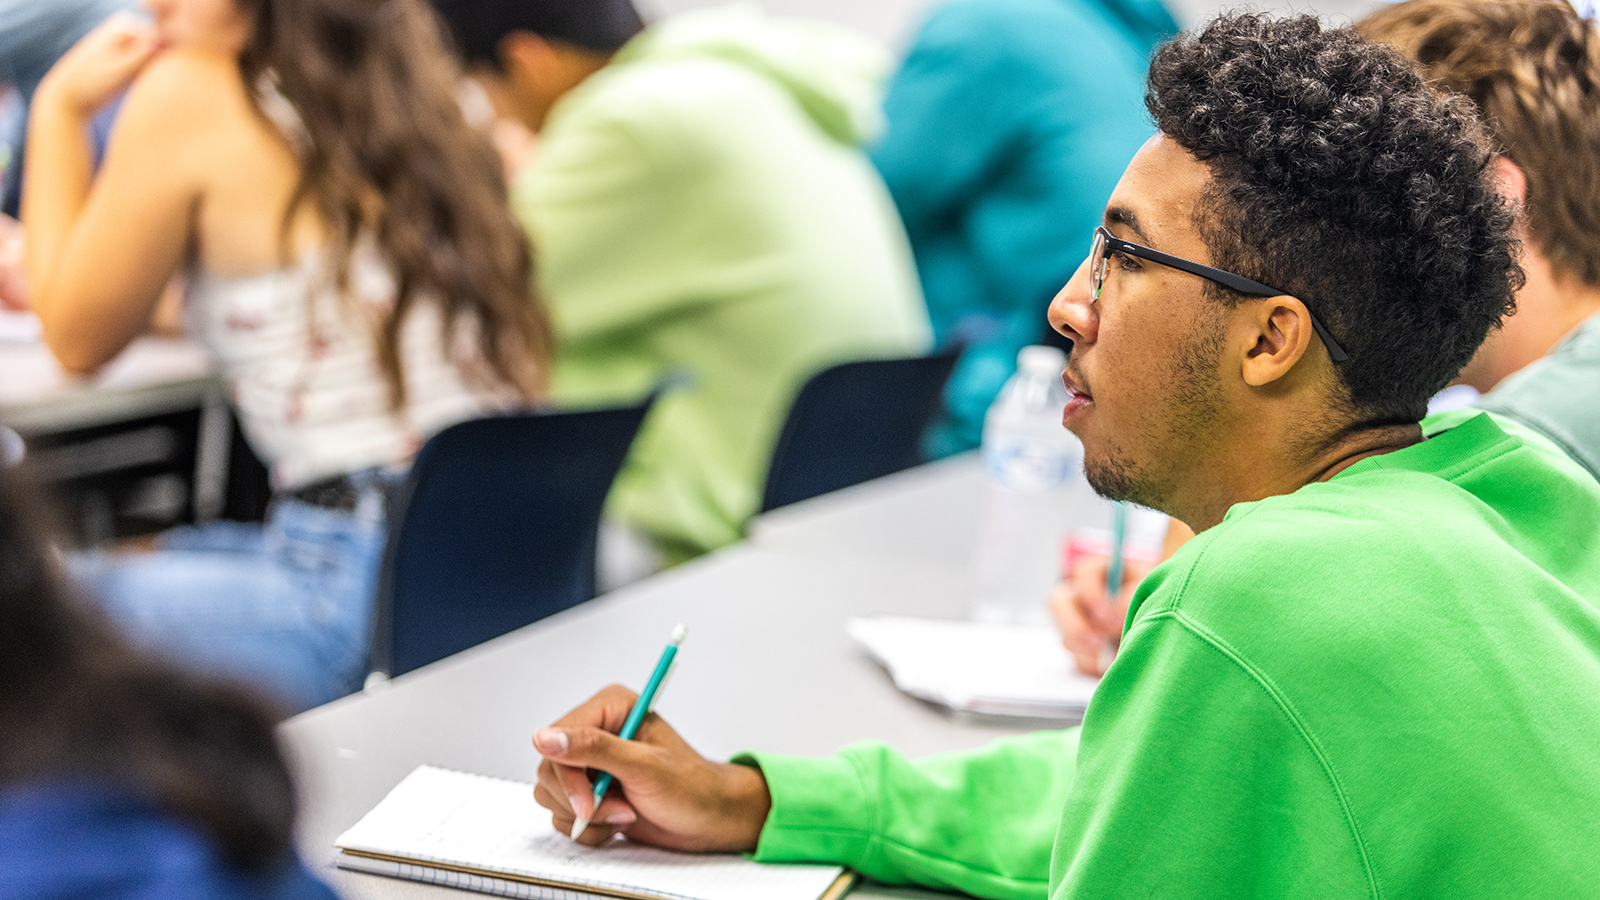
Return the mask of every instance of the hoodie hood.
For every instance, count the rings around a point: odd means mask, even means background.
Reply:
[[[619,51],[612,64],[678,59],[713,58],[744,66],[784,88],[824,133],[843,143],[855,145],[871,142],[882,130],[881,98],[890,58],[886,50],[865,36],[829,22],[768,16],[753,5],[742,4],[685,12],[653,24]]]

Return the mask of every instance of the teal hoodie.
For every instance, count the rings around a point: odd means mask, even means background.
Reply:
[[[936,7],[921,28],[886,96],[887,131],[872,152],[908,230],[933,325],[940,344],[963,342],[968,349],[948,384],[944,414],[929,443],[930,455],[940,456],[977,446],[986,409],[1014,369],[1017,351],[1047,334],[1046,306],[1088,253],[1091,232],[1128,160],[1154,131],[1141,104],[1147,57],[1157,42],[1177,32],[1177,24],[1158,0],[955,0]]]
[[[831,25],[769,19],[750,6],[688,12],[650,27],[554,107],[541,134],[539,154],[514,185],[513,207],[533,235],[539,284],[559,338],[553,385],[558,403],[581,406],[632,399],[671,373],[688,376],[650,415],[612,493],[609,512],[651,537],[671,562],[735,541],[758,506],[769,457],[790,402],[804,379],[823,367],[847,359],[918,354],[932,340],[906,238],[886,189],[859,146],[878,126],[878,85],[886,57],[873,43]]]

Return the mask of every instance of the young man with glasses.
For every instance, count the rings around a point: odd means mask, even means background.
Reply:
[[[1600,479],[1600,205],[1594,200],[1600,178],[1600,35],[1593,20],[1582,18],[1567,0],[1409,0],[1382,8],[1355,24],[1365,38],[1394,47],[1419,67],[1431,85],[1465,95],[1474,104],[1497,151],[1493,164],[1501,191],[1518,209],[1519,265],[1527,276],[1516,296],[1517,310],[1491,332],[1456,379],[1484,394],[1477,406],[1518,422],[1549,438]],[[1049,601],[1067,647],[1085,674],[1101,674],[1121,636],[1130,597],[1151,564],[1128,565],[1116,602],[1107,602],[1105,557],[1080,557],[1069,579],[1059,585]],[[1192,534],[1175,523],[1167,536],[1168,556]]]
[[[629,743],[611,736],[633,695],[611,687],[533,739],[545,759],[536,798],[570,826],[569,796],[588,814],[586,766],[612,772],[624,790],[603,802],[583,840],[628,837],[682,848],[754,851],[759,860],[833,860],[885,881],[922,883],[990,897],[1563,897],[1589,894],[1600,879],[1600,577],[1600,485],[1548,441],[1474,411],[1423,420],[1428,398],[1452,377],[1506,311],[1522,277],[1514,262],[1511,213],[1492,183],[1491,152],[1466,101],[1433,93],[1397,54],[1306,18],[1275,21],[1248,16],[1226,17],[1157,51],[1146,101],[1160,132],[1134,159],[1111,197],[1093,253],[1051,305],[1051,323],[1075,344],[1064,377],[1072,393],[1063,421],[1083,440],[1088,478],[1102,494],[1163,509],[1201,533],[1140,585],[1118,654],[1078,730],[1039,733],[913,764],[880,744],[856,745],[825,761],[759,754],[722,764],[701,759],[656,717]]]

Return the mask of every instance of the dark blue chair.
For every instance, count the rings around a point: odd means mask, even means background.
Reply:
[[[635,406],[589,410],[505,415],[458,423],[430,439],[418,454],[409,475],[390,498],[388,540],[379,578],[370,669],[384,675],[399,675],[593,598],[597,534],[605,497],[653,400],[654,394]]]
[[[823,370],[805,384],[796,397],[775,448],[765,485],[762,512],[909,468],[922,462],[921,437],[940,406],[943,390],[962,348],[954,346],[929,356],[849,362]]]

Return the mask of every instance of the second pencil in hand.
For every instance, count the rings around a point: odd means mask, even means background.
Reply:
[[[625,740],[631,740],[652,708],[673,665],[679,647],[686,636],[687,628],[681,623],[676,626],[653,671],[619,732],[619,737]],[[614,778],[607,772],[600,772],[593,785],[591,810],[597,809]],[[575,841],[590,824],[590,817],[580,815],[576,819],[569,835]]]

